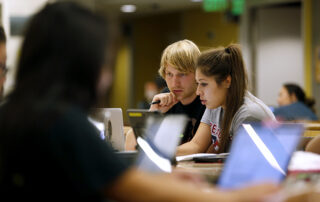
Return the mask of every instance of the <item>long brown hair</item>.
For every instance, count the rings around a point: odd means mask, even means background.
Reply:
[[[227,151],[230,141],[230,137],[229,133],[232,121],[235,114],[244,102],[244,97],[247,89],[248,81],[247,75],[243,60],[241,51],[239,45],[235,44],[232,44],[225,48],[223,47],[206,51],[202,53],[198,59],[197,68],[206,76],[213,77],[219,86],[230,74],[231,78],[231,84],[228,90],[226,101],[226,107],[223,118],[222,125],[222,130],[219,148],[218,151],[219,153]]]

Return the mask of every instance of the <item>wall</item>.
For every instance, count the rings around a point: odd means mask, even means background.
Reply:
[[[308,35],[306,35],[305,22],[305,18],[303,10],[304,1],[296,0],[247,0],[245,6],[245,10],[242,16],[240,26],[240,42],[243,48],[243,55],[248,68],[252,92],[268,104],[275,105],[278,91],[284,81],[294,81],[302,85],[307,87],[306,91],[309,92],[311,88],[307,79],[306,81],[308,70],[308,57],[306,57],[307,43]],[[280,9],[278,13],[271,14],[267,17],[260,9],[275,8]],[[295,6],[291,5],[300,5],[299,9],[288,13],[287,8]],[[265,18],[266,22],[260,22],[259,17]],[[267,40],[260,41],[262,36]],[[277,65],[281,70],[273,68]],[[261,52],[261,46],[265,48]],[[288,32],[283,28],[287,28]],[[283,55],[282,59],[279,55]]]
[[[313,97],[314,97],[316,101],[316,105],[315,105],[317,116],[320,117],[320,83],[315,80],[314,78],[317,74],[316,67],[316,63],[317,59],[319,62],[319,56],[316,56],[316,49],[320,47],[320,12],[319,14],[320,6],[320,1],[316,0],[312,0],[312,11],[311,9],[312,15],[312,50],[311,54],[312,60],[312,65],[313,93]]]
[[[277,105],[277,98],[279,90],[284,82],[293,82],[298,84],[303,87],[304,85],[303,50],[303,44],[301,32],[301,7],[273,7],[271,8],[261,8],[257,9],[256,18],[257,27],[256,54],[255,72],[256,80],[256,95],[269,105]]]
[[[221,46],[225,46],[231,43],[237,43],[238,41],[239,27],[238,23],[227,20],[224,13],[220,12],[205,12],[201,10],[192,10],[182,13],[182,19],[181,17],[182,25],[182,35],[187,38],[192,40],[199,46],[201,50],[203,50],[214,47]]]
[[[19,54],[20,46],[22,42],[22,36],[10,36],[10,17],[15,16],[22,17],[26,17],[30,16],[34,13],[41,9],[48,0],[2,0],[0,3],[2,3],[2,23],[5,29],[7,36],[7,65],[9,69],[5,86],[5,94],[9,92],[13,87],[14,83],[14,79],[13,79],[15,75],[17,58]]]
[[[129,93],[130,88],[129,85],[130,77],[131,69],[130,71],[131,66],[130,61],[131,63],[131,56],[132,54],[127,39],[123,38],[120,45],[119,46],[118,55],[117,53],[116,63],[113,76],[113,84],[110,91],[110,106],[106,106],[108,107],[121,108],[123,109],[123,114],[125,125],[127,122],[127,118],[125,109],[129,108],[129,98],[130,92]]]
[[[132,24],[133,38],[133,47],[134,52],[133,59],[133,81],[132,85],[133,94],[134,98],[131,107],[136,107],[138,102],[143,99],[144,95],[144,84],[145,82],[154,80],[157,75],[158,77],[158,71],[162,52],[165,48],[169,44],[181,39],[180,26],[180,15],[177,13],[170,13],[170,14],[151,16],[135,20]]]

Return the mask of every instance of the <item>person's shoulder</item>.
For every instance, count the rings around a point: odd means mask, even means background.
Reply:
[[[70,133],[83,132],[87,131],[92,129],[92,124],[88,121],[88,117],[86,113],[82,108],[75,106],[70,106],[63,111],[57,119],[53,125],[52,129],[56,131],[57,130],[62,130],[63,132]]]
[[[251,119],[255,119],[259,120],[268,119],[268,118],[273,119],[275,118],[274,115],[268,106],[262,101],[258,98],[253,95],[249,92],[248,91],[244,99],[244,103],[238,110],[236,115],[237,115],[240,117],[251,117]]]
[[[213,109],[205,108],[205,113],[209,114],[211,116],[215,116],[221,113],[222,109],[221,105],[220,107],[218,107]]]
[[[250,112],[256,112],[254,111],[258,110],[262,108],[265,109],[269,109],[265,103],[261,100],[253,95],[249,92],[248,91],[244,99],[244,103],[240,108],[240,110],[242,110]]]

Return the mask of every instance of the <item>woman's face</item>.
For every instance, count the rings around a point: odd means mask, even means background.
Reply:
[[[285,87],[282,87],[279,92],[277,101],[279,106],[283,106],[292,104],[296,100],[294,95],[290,95],[288,91]]]
[[[207,107],[207,108],[212,109],[222,106],[224,109],[225,107],[226,99],[228,91],[229,86],[230,88],[231,81],[231,77],[229,77],[219,85],[217,83],[214,78],[215,77],[208,77],[203,74],[198,68],[196,71],[196,80],[198,84],[197,91],[197,95],[199,95],[201,100],[201,103]]]

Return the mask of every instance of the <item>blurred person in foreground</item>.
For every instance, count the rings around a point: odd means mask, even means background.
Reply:
[[[269,184],[256,186],[234,191],[223,191],[213,188],[204,190],[198,185],[169,174],[153,174],[140,171],[133,167],[127,167],[112,151],[109,145],[101,139],[95,128],[87,119],[88,109],[94,105],[99,97],[105,93],[111,82],[110,51],[107,47],[111,42],[104,20],[87,10],[74,3],[61,2],[47,5],[32,18],[27,28],[18,67],[15,88],[6,100],[5,104],[0,109],[0,197],[14,201],[20,200],[43,201],[101,201],[106,198],[118,201],[257,201],[262,199],[266,194],[273,193],[277,188]]]
[[[306,97],[305,93],[301,87],[296,84],[292,83],[285,83],[280,90],[277,101],[279,106],[279,107],[274,109],[274,114],[278,120],[284,121],[309,120],[319,120],[313,111],[313,106],[315,103],[313,99],[310,99]]]
[[[6,72],[7,74],[6,61],[7,57],[6,50],[6,36],[4,30],[2,26],[0,26],[0,104],[3,99],[4,95],[4,84],[6,80]]]

